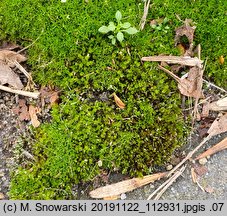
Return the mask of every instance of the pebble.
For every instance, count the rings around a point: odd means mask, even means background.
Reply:
[[[172,170],[173,166],[174,165],[170,164],[166,166],[166,170],[168,171]]]
[[[125,193],[122,193],[120,197],[122,201],[123,200],[127,198],[127,197]]]
[[[202,158],[200,159],[199,160],[199,164],[204,165],[207,163],[207,159],[206,158]]]

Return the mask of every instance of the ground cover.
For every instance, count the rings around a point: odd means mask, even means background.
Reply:
[[[41,85],[47,84],[57,86],[61,89],[61,103],[53,108],[52,115],[53,119],[50,124],[44,124],[35,131],[35,142],[32,147],[36,162],[27,163],[26,168],[19,168],[12,174],[11,197],[18,199],[56,199],[75,198],[72,192],[73,185],[81,181],[89,181],[96,175],[106,169],[117,171],[134,176],[151,173],[154,165],[161,164],[165,162],[184,137],[184,126],[180,106],[180,96],[176,89],[176,84],[170,77],[156,69],[156,63],[142,63],[140,59],[144,56],[163,54],[179,55],[180,51],[174,46],[174,29],[183,23],[176,17],[177,13],[181,19],[191,18],[197,25],[195,43],[202,43],[202,58],[208,57],[209,62],[205,75],[224,87],[226,83],[226,66],[219,63],[218,58],[226,52],[226,41],[224,28],[226,3],[218,3],[218,1],[165,1],[154,1],[148,15],[148,20],[160,18],[169,18],[166,24],[169,28],[154,29],[147,23],[144,30],[132,36],[126,34],[124,42],[112,45],[108,37],[98,32],[99,27],[113,20],[117,10],[122,12],[123,20],[129,22],[137,28],[143,13],[143,1],[83,1],[79,2],[71,1],[64,3],[57,1],[5,1],[0,3],[1,25],[1,40],[11,40],[25,46],[35,42],[28,50],[28,61],[36,81]],[[116,105],[112,96],[114,91],[127,106],[122,110]]]

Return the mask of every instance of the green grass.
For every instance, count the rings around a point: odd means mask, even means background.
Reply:
[[[172,1],[153,1],[152,7],[148,16],[148,20],[165,17],[170,20],[168,24],[170,28],[167,32],[161,31],[155,31],[147,24],[144,30],[132,36],[126,34],[124,42],[113,46],[107,36],[98,32],[99,27],[113,21],[116,11],[121,10],[123,17],[123,21],[127,21],[137,28],[143,13],[143,6],[142,1],[129,0],[125,1],[78,1],[68,1],[64,4],[59,1],[29,0],[6,0],[0,2],[0,39],[14,41],[24,46],[29,45],[38,38],[34,45],[28,49],[28,63],[32,70],[35,81],[40,84],[50,84],[60,87],[62,91],[61,104],[54,107],[52,113],[53,119],[50,124],[44,124],[35,132],[36,140],[32,147],[37,163],[28,163],[25,169],[20,167],[12,175],[10,194],[12,199],[70,199],[75,198],[71,191],[74,184],[89,181],[104,169],[114,170],[134,176],[150,173],[154,164],[159,165],[167,161],[173,150],[182,143],[185,131],[180,108],[180,97],[175,82],[163,72],[156,69],[156,63],[141,63],[141,57],[151,55],[165,54],[179,55],[179,51],[174,46],[174,30],[182,24],[174,14],[179,14],[181,19],[190,18],[196,23],[195,45],[200,43],[202,47],[202,59],[209,58],[204,76],[225,88],[227,79],[226,64],[220,65],[218,61],[219,56],[226,54],[226,15],[227,3],[213,0],[205,1],[180,0]],[[118,109],[111,95],[114,91],[124,102],[126,106],[125,110]],[[100,159],[103,163],[101,168],[97,165]]]

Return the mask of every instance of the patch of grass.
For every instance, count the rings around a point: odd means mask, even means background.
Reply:
[[[97,32],[100,26],[107,25],[113,18],[117,10],[121,11],[125,22],[129,22],[138,29],[138,24],[143,14],[143,6],[142,1],[131,0],[123,1],[110,0],[100,1],[69,1],[63,4],[59,1],[29,0],[6,0],[0,2],[0,22],[2,30],[0,36],[2,40],[8,39],[26,46],[39,37],[35,44],[27,50],[29,58],[28,62],[32,69],[35,80],[41,84],[55,84],[63,90],[62,103],[54,108],[52,112],[53,120],[51,124],[44,124],[35,132],[37,142],[33,144],[33,153],[37,159],[35,164],[27,164],[27,168],[20,168],[12,174],[12,179],[10,193],[11,199],[68,199],[75,198],[71,192],[73,185],[81,181],[89,181],[103,169],[115,170],[135,176],[151,173],[150,169],[153,165],[164,163],[169,157],[174,149],[181,144],[185,130],[180,108],[180,96],[177,90],[175,82],[163,72],[156,70],[156,63],[141,63],[140,59],[144,56],[163,54],[170,54],[177,55],[179,51],[174,46],[174,29],[182,24],[174,14],[178,14],[182,19],[191,18],[197,25],[195,40],[195,44],[202,43],[202,57],[209,57],[206,75],[219,84],[226,85],[226,64],[219,66],[218,59],[219,55],[226,53],[226,39],[224,31],[226,4],[220,5],[215,0],[205,1],[170,1],[166,0],[153,2],[148,19],[163,18],[167,16],[169,29],[165,32],[153,30],[150,26],[146,24],[144,31],[132,36],[126,34],[123,43],[113,46],[108,37]],[[127,106],[124,110],[118,109],[111,95],[114,91]],[[97,165],[101,159],[102,167]]]

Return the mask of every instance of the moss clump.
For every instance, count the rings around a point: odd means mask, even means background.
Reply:
[[[161,31],[154,31],[148,24],[144,31],[132,36],[126,36],[124,43],[113,46],[105,35],[98,33],[98,28],[112,20],[117,10],[121,11],[124,17],[134,26],[139,22],[143,12],[143,6],[140,1],[131,0],[125,1],[79,1],[69,1],[63,5],[61,2],[37,0],[6,0],[0,2],[1,24],[2,30],[1,39],[15,40],[25,46],[35,39],[40,36],[34,45],[28,50],[30,64],[37,82],[41,84],[53,84],[59,86],[63,91],[60,105],[54,107],[52,113],[53,119],[51,123],[42,125],[36,132],[36,141],[33,145],[33,153],[36,159],[35,164],[27,164],[27,168],[20,168],[12,174],[12,179],[10,193],[11,199],[70,199],[75,198],[71,191],[74,184],[83,181],[89,181],[103,169],[115,170],[135,176],[150,173],[150,168],[156,164],[161,164],[166,161],[176,147],[181,143],[184,132],[184,124],[181,116],[180,103],[180,96],[177,90],[175,82],[164,73],[157,70],[155,63],[146,63],[142,64],[140,60],[142,56],[165,54],[177,55],[178,51],[174,47],[174,29],[181,24],[173,14],[180,14],[182,19],[191,18],[198,23],[198,31],[196,41],[204,46],[204,55],[206,55],[206,47],[213,46],[212,42],[216,35],[204,41],[207,26],[212,27],[204,21],[208,16],[205,12],[201,19],[197,12],[191,17],[190,10],[194,12],[198,8],[206,8],[211,11],[215,1],[204,2],[198,1],[194,3],[187,1],[176,1],[174,5],[168,1],[155,1],[148,19],[168,17],[170,29],[165,33]],[[114,91],[124,102],[126,106],[125,110],[118,109],[111,95]],[[214,76],[217,82],[223,83],[222,79],[225,75],[222,70],[218,69],[222,76]],[[213,13],[223,15],[223,10],[217,7]],[[219,66],[213,61],[211,64],[216,70]],[[98,167],[98,161],[102,161],[102,166]],[[222,31],[215,34],[222,36]],[[224,53],[225,48],[221,47]]]

